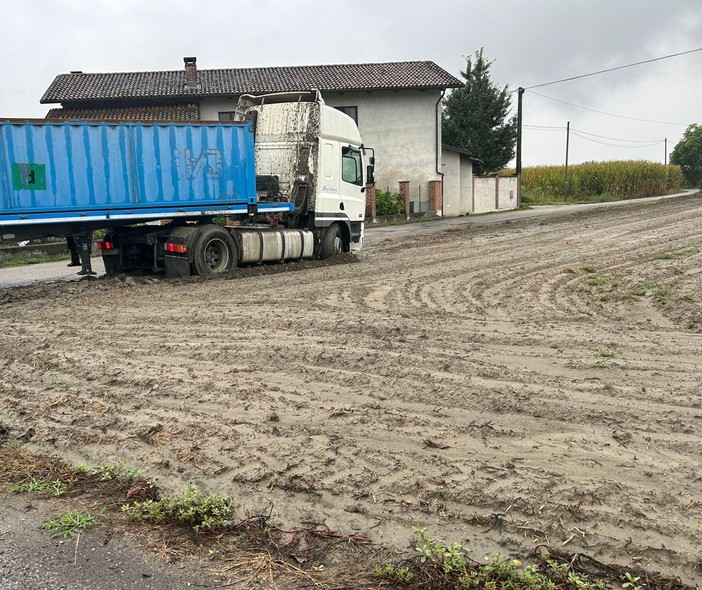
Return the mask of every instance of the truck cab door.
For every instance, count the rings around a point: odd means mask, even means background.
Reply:
[[[341,150],[341,173],[340,194],[343,211],[347,214],[350,221],[363,221],[365,217],[365,200],[363,170],[363,161],[360,147],[349,145],[342,145]]]

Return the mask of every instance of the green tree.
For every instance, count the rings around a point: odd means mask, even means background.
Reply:
[[[466,56],[466,70],[460,73],[466,82],[464,87],[453,90],[444,105],[442,131],[443,143],[465,150],[485,163],[476,167],[479,173],[494,172],[501,169],[514,157],[517,133],[517,116],[509,117],[511,98],[507,85],[500,90],[490,78],[491,61],[485,59],[482,48],[475,52],[474,59]]]
[[[695,124],[690,124],[684,133],[682,138],[675,147],[671,155],[671,164],[676,164],[680,166],[688,183],[693,186],[698,187],[702,186],[702,126]]]

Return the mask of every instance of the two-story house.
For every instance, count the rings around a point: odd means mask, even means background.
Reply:
[[[442,185],[441,101],[447,89],[462,86],[462,82],[431,61],[420,61],[257,68],[198,69],[196,57],[185,57],[183,70],[110,73],[86,73],[75,71],[57,76],[40,101],[44,104],[61,104],[47,113],[48,118],[78,119],[157,120],[226,120],[232,118],[240,94],[259,94],[318,89],[326,103],[345,112],[356,121],[365,143],[376,150],[376,185],[378,189],[398,192],[399,181],[409,181],[410,199],[415,210],[431,208],[430,199],[439,204]]]

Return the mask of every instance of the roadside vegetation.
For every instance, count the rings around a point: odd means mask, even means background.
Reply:
[[[40,252],[37,253],[17,256],[10,256],[6,258],[0,258],[0,268],[11,268],[17,266],[24,266],[28,264],[41,264],[44,262],[56,262],[60,260],[70,260],[70,256],[67,254],[43,254]]]
[[[11,431],[0,423],[0,486],[3,494],[35,494],[59,507],[56,514],[42,523],[40,527],[53,537],[71,539],[100,526],[140,527],[141,538],[152,539],[153,549],[173,561],[189,554],[209,562],[214,574],[235,576],[237,588],[277,587],[313,587],[321,590],[344,589],[451,590],[493,589],[518,590],[603,590],[608,587],[629,590],[692,590],[677,580],[656,574],[604,564],[586,555],[569,554],[542,544],[520,559],[496,555],[481,561],[471,558],[469,546],[460,542],[447,543],[427,535],[423,527],[415,527],[415,539],[403,559],[390,558],[387,550],[373,546],[366,536],[344,534],[319,525],[309,528],[290,529],[279,526],[272,519],[272,508],[260,515],[238,514],[235,500],[214,494],[204,494],[189,484],[181,494],[162,495],[154,481],[124,464],[104,463],[95,468],[69,466],[59,458],[36,455],[9,441]]]
[[[404,212],[404,199],[402,195],[397,193],[393,193],[389,191],[376,190],[376,213],[378,216],[393,215],[397,215]]]
[[[30,251],[25,253],[13,254],[7,254],[0,251],[0,268],[7,268],[35,264],[65,260],[69,260],[70,256],[68,252],[64,254],[47,254],[36,251]]]
[[[692,186],[700,186],[702,183],[702,126],[695,124],[689,125],[680,141],[675,147],[671,155],[671,163],[679,165],[682,170],[687,182]]]
[[[551,204],[604,202],[631,199],[672,193],[681,190],[685,183],[682,171],[679,166],[665,166],[661,164],[644,161],[611,161],[607,162],[592,162],[570,166],[568,170],[568,186],[565,181],[565,170],[563,166],[535,166],[522,168],[522,199],[525,204]],[[514,174],[512,169],[503,174]]]
[[[70,254],[66,246],[66,241],[63,239],[42,239],[30,242],[23,242],[19,248],[17,243],[3,243],[0,247],[0,268],[5,268],[70,259]]]

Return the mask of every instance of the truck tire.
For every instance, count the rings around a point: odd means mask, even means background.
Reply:
[[[214,225],[209,225],[204,227],[195,245],[193,262],[198,275],[209,275],[224,272],[233,268],[237,265],[237,247],[230,233],[222,227]]]
[[[334,223],[325,230],[322,236],[322,241],[320,251],[320,259],[326,259],[336,255],[342,253],[344,249],[343,237],[340,225],[338,223]]]

